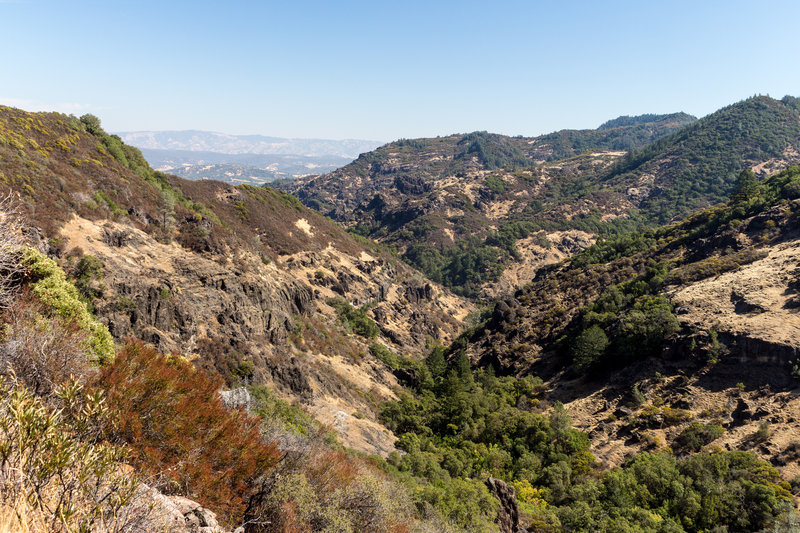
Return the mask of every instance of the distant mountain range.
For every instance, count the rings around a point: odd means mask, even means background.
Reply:
[[[330,172],[351,162],[352,158],[329,155],[316,156],[248,153],[233,154],[218,152],[142,148],[142,153],[150,164],[156,169],[174,174],[187,179],[214,179],[234,184],[246,183],[257,185],[280,179],[293,179],[297,177]]]
[[[384,143],[378,141],[360,140],[293,139],[252,135],[230,135],[222,133],[193,130],[180,131],[147,131],[118,133],[124,142],[140,148],[150,164],[155,168],[189,179],[215,179],[231,183],[245,183],[256,184],[314,174],[327,173],[347,164],[364,152],[369,152]]]
[[[212,152],[228,154],[265,154],[298,155],[311,157],[320,156],[334,156],[353,160],[361,153],[372,150],[385,143],[378,141],[347,139],[343,140],[308,139],[296,139],[272,137],[257,135],[229,135],[223,133],[193,130],[183,131],[154,131],[122,132],[118,133],[124,142],[143,149],[180,150]]]

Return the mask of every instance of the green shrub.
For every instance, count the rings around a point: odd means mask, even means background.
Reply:
[[[127,212],[119,207],[105,192],[101,190],[97,190],[94,196],[95,202],[99,205],[104,203],[114,215],[121,216],[127,215]]]
[[[398,361],[397,356],[390,351],[383,345],[379,343],[372,343],[369,347],[370,353],[377,359],[393,369],[398,368]]]
[[[494,193],[498,195],[503,194],[506,190],[506,184],[502,178],[495,176],[488,176],[485,182],[487,187]]]
[[[44,303],[52,309],[55,313],[64,318],[74,320],[78,326],[89,334],[87,344],[87,348],[91,353],[95,362],[101,365],[112,360],[114,356],[114,343],[108,328],[91,315],[86,303],[81,300],[77,288],[67,280],[64,272],[55,261],[47,257],[36,250],[29,248],[23,251],[21,263],[27,269],[28,277],[32,291]]]
[[[428,484],[422,487],[418,495],[419,500],[428,503],[441,512],[443,516],[456,525],[470,532],[489,532],[495,530],[494,523],[497,512],[497,501],[489,492],[485,484],[479,481],[455,478],[445,482]]]
[[[108,415],[102,394],[86,394],[76,380],[56,391],[64,410],[53,411],[21,385],[8,385],[0,378],[0,462],[4,473],[0,482],[0,504],[9,505],[24,501],[29,513],[41,517],[49,531],[59,532],[124,530],[127,516],[119,511],[132,501],[139,481],[123,469],[128,453],[126,448],[99,442],[93,428]]]
[[[137,308],[137,303],[134,299],[120,295],[115,298],[114,304],[117,310],[128,313],[131,312]]]
[[[102,279],[103,275],[103,268],[102,264],[95,256],[89,255],[84,255],[78,261],[72,273],[75,280],[75,285],[83,297],[89,300],[97,296],[97,292],[93,287],[93,282]]]
[[[589,369],[603,357],[609,344],[609,339],[601,327],[595,324],[577,334],[572,344],[571,354],[574,367],[577,372],[582,373]]]
[[[368,339],[374,339],[379,334],[379,329],[373,320],[367,316],[368,305],[359,308],[355,308],[343,298],[337,297],[329,299],[325,302],[336,310],[339,321],[354,333]]]
[[[310,435],[319,427],[318,422],[301,408],[279,399],[271,389],[264,385],[252,385],[247,388],[254,400],[252,410],[255,414],[263,419],[268,427],[278,425],[283,429],[297,435]]]
[[[760,423],[758,429],[754,436],[755,441],[764,442],[768,440],[771,434],[770,425],[767,421]]]
[[[699,451],[702,447],[717,439],[724,434],[724,429],[719,425],[714,424],[704,425],[695,421],[680,433],[675,442],[675,447],[680,450],[695,452]]]

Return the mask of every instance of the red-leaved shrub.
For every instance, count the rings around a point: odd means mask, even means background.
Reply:
[[[219,513],[222,521],[232,524],[241,519],[255,482],[275,465],[279,458],[279,452],[273,444],[265,442],[259,432],[257,419],[247,416],[244,412],[228,409],[222,403],[217,392],[221,382],[210,378],[181,357],[163,355],[139,342],[129,342],[113,363],[105,367],[98,377],[97,386],[105,390],[109,406],[117,415],[116,425],[109,433],[130,445],[133,465],[151,478],[151,484],[163,492],[184,495]]]

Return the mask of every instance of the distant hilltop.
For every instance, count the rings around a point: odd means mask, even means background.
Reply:
[[[228,154],[258,154],[297,155],[314,157],[323,156],[332,156],[350,159],[356,158],[359,154],[373,150],[385,143],[380,141],[350,139],[338,140],[282,138],[257,135],[231,135],[223,133],[195,130],[185,130],[183,131],[154,131],[120,132],[118,134],[124,142],[143,149],[173,150],[214,152]]]

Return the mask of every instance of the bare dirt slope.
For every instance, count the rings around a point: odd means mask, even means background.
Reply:
[[[718,332],[735,339],[746,337],[752,345],[753,352],[747,355],[761,359],[777,359],[781,354],[776,346],[785,346],[788,353],[800,353],[800,311],[796,304],[796,293],[793,287],[800,273],[800,240],[791,240],[771,248],[766,257],[735,270],[676,289],[672,295],[673,300],[679,307],[681,321],[691,328],[712,328]],[[771,347],[762,351],[757,351],[758,340]]]
[[[518,288],[534,279],[538,270],[544,266],[557,263],[588,247],[595,241],[595,237],[588,233],[576,230],[559,232],[542,233],[517,241],[516,246],[520,258],[507,266],[498,280],[486,288],[483,294],[485,298],[493,299],[512,293]]]
[[[800,240],[791,240],[766,249],[766,257],[729,272],[676,288],[671,295],[678,308],[680,321],[685,329],[714,332],[717,338],[713,360],[651,360],[624,370],[601,384],[590,380],[552,381],[551,398],[564,400],[576,426],[590,434],[593,453],[605,464],[616,466],[639,451],[669,447],[692,422],[723,425],[725,433],[707,446],[735,450],[748,450],[778,466],[786,480],[800,475],[800,383],[790,376],[791,366],[800,356],[800,311],[797,305],[796,281],[800,264]],[[637,397],[633,391],[634,385],[642,395]]]

